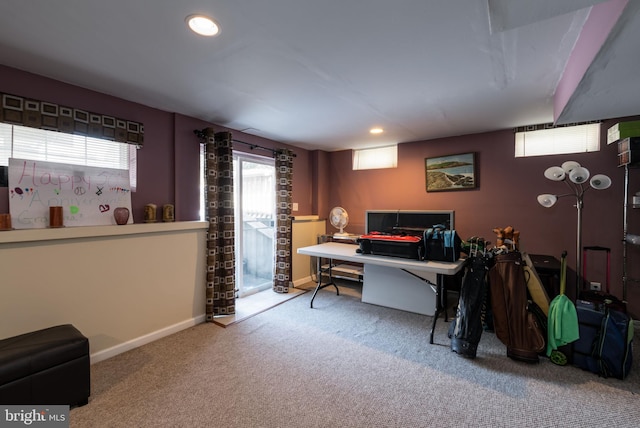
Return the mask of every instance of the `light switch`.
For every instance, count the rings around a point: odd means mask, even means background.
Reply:
[[[292,202],[292,210],[294,211],[298,211],[299,207],[298,208],[298,203],[294,202],[293,204]]]

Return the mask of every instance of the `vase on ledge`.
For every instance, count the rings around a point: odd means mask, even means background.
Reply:
[[[128,208],[124,207],[117,207],[114,211],[114,217],[117,225],[123,225],[127,224],[129,217],[130,213]]]

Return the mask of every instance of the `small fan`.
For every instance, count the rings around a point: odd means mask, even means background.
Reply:
[[[330,223],[335,227],[339,229],[339,232],[334,233],[334,237],[340,237],[349,236],[349,234],[343,231],[347,225],[349,221],[349,217],[347,212],[344,208],[340,207],[335,207],[331,209],[329,217],[330,217]]]

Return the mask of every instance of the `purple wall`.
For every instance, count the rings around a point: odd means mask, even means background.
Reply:
[[[590,170],[591,174],[601,173],[609,175],[613,181],[612,187],[603,191],[589,190],[584,199],[583,222],[583,246],[596,245],[610,247],[612,251],[611,287],[614,294],[622,296],[623,183],[625,169],[617,167],[617,144],[606,145],[606,130],[619,120],[603,122],[601,141],[605,142],[600,152],[592,153],[524,158],[514,158],[514,135],[512,130],[400,144],[398,152],[398,168],[385,170],[351,171],[351,151],[330,152],[328,206],[340,205],[350,213],[349,233],[364,233],[365,211],[370,209],[430,210],[455,209],[455,225],[462,238],[481,236],[495,243],[494,228],[512,226],[521,232],[521,250],[533,254],[548,254],[559,258],[563,250],[568,250],[568,267],[575,270],[577,211],[574,206],[575,198],[561,198],[554,207],[547,209],[538,204],[536,196],[542,193],[562,194],[568,190],[564,183],[552,182],[542,175],[548,166],[560,165],[567,160],[575,160]],[[425,158],[468,152],[476,152],[478,187],[469,191],[426,192],[425,173]],[[604,282],[605,271],[604,257],[589,262],[589,270],[594,272],[593,280]],[[638,284],[630,283],[627,290],[630,307],[640,313]],[[640,221],[637,211],[629,210],[629,231],[640,235]],[[632,265],[640,266],[640,250],[630,247],[629,256]],[[640,175],[631,181],[630,194],[640,190]],[[568,294],[572,294],[575,273],[571,270],[568,274]],[[632,267],[636,278],[640,278],[640,269]]]
[[[143,217],[144,204],[155,203],[160,206],[164,204],[174,202],[174,193],[173,118],[172,114],[120,99],[7,67],[0,66],[0,91],[12,94],[50,102],[143,123],[145,127],[145,147],[139,151],[137,191],[132,194],[132,206],[134,219],[139,222]],[[0,188],[0,211],[8,213],[8,203],[7,188]]]

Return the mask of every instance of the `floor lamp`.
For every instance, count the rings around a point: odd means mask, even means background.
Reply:
[[[553,206],[559,198],[567,196],[572,196],[576,198],[577,218],[576,247],[576,298],[578,297],[581,285],[582,259],[581,255],[582,249],[582,215],[584,194],[591,188],[598,190],[603,190],[609,188],[611,184],[611,179],[607,176],[603,174],[596,174],[589,180],[590,174],[589,170],[581,166],[578,162],[572,161],[568,161],[559,166],[553,166],[546,169],[543,175],[548,179],[554,181],[563,181],[569,188],[572,192],[559,195],[547,194],[542,194],[537,196],[538,202],[544,207],[549,208]],[[589,186],[586,186],[587,181],[589,182]]]

